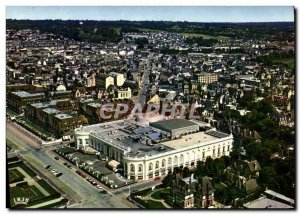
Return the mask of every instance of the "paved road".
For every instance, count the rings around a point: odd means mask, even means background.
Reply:
[[[138,97],[137,101],[143,106],[144,105],[146,101],[146,97],[145,95],[147,91],[149,82],[149,76],[151,69],[151,63],[149,58],[148,57],[148,61],[145,69],[145,66],[144,69],[144,75],[143,73],[141,84],[142,82],[142,87],[137,97]]]

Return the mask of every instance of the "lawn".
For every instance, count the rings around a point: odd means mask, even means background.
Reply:
[[[33,178],[34,177],[37,175],[34,171],[22,162],[17,162],[13,163],[9,163],[8,165],[8,169],[16,167],[21,167],[29,176]]]
[[[18,197],[21,198],[29,198],[29,202],[37,200],[46,197],[34,186],[30,186],[26,183],[24,184],[15,186],[15,187],[10,188],[10,201],[11,205],[14,205],[14,198],[17,199]]]
[[[136,198],[134,200],[144,207],[148,209],[162,209],[167,208],[160,202],[159,202],[151,200],[144,200]]]
[[[220,182],[221,183],[215,183],[214,185],[215,189],[220,190],[221,190],[227,187],[225,184]]]
[[[294,58],[288,58],[286,59],[274,60],[275,63],[280,63],[284,64],[288,66],[288,68],[293,69],[295,68],[295,62]]]
[[[14,183],[20,181],[21,181],[25,178],[24,177],[22,173],[17,170],[19,169],[12,169],[10,170],[9,171],[9,183]]]
[[[76,151],[76,148],[70,147],[65,147],[63,148],[59,148],[58,151],[64,154],[68,154],[73,153]]]
[[[170,192],[170,189],[161,189],[155,192],[150,196],[154,199],[155,199],[159,200],[164,199],[166,198],[166,194],[167,196]]]

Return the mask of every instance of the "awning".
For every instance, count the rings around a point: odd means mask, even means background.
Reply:
[[[112,169],[116,169],[117,167],[120,163],[119,162],[115,160],[112,160],[108,162],[108,167],[109,165]]]

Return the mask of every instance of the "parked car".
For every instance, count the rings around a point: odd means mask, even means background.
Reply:
[[[59,160],[59,157],[55,156],[55,160]]]
[[[123,172],[123,169],[115,169],[113,170],[115,173],[119,173]]]
[[[60,172],[55,176],[57,177],[59,177],[64,174]]]
[[[48,165],[44,168],[47,169],[51,168],[51,165]]]
[[[67,166],[68,165],[65,161],[63,164],[63,165]]]
[[[70,164],[66,166],[69,168],[70,170],[72,168]]]
[[[95,186],[99,189],[104,189],[99,185]]]

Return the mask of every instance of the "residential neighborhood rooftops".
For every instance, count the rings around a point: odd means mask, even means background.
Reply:
[[[56,109],[52,108],[45,108],[47,109],[43,109],[43,113],[44,112],[48,114],[53,114],[60,113],[60,111]]]
[[[25,91],[14,91],[16,92],[11,92],[14,94],[20,97],[31,97],[42,96],[45,94],[43,93],[37,93],[31,94]]]
[[[68,114],[58,114],[54,116],[59,119],[67,119],[72,118],[74,117]]]

